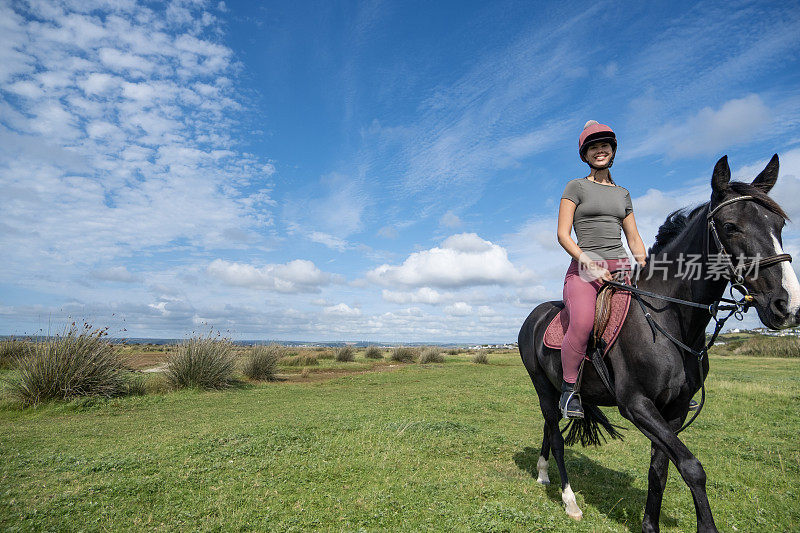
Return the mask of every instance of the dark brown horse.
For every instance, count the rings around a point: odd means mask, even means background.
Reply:
[[[772,329],[792,327],[800,323],[800,284],[782,249],[781,233],[788,216],[768,194],[778,178],[777,154],[752,182],[731,182],[727,156],[719,160],[712,175],[710,201],[695,208],[673,212],[659,230],[654,246],[648,252],[648,266],[656,262],[667,270],[639,279],[638,288],[670,297],[708,305],[721,300],[729,280],[715,272],[712,259],[727,251],[730,257],[772,258],[762,262],[762,268],[743,272],[732,268],[724,272],[732,279],[738,279],[749,293],[762,323]],[[586,418],[573,424],[573,440],[586,440],[587,435],[595,438],[603,428],[615,437],[617,433],[597,406],[617,406],[622,416],[631,422],[652,442],[648,493],[642,526],[644,532],[658,531],[661,506],[669,462],[673,463],[691,491],[696,511],[698,531],[717,531],[706,493],[706,472],[676,433],[687,417],[689,401],[701,387],[709,368],[707,356],[702,361],[660,332],[655,336],[641,308],[634,300],[618,338],[605,359],[613,381],[614,395],[603,384],[593,366],[585,365],[581,391]],[[545,422],[541,454],[538,463],[539,483],[548,484],[548,456],[552,449],[558,468],[567,515],[579,520],[582,515],[569,484],[564,461],[564,439],[559,428],[559,387],[562,377],[560,351],[546,347],[542,342],[546,326],[564,305],[560,301],[543,303],[534,309],[524,323],[518,337],[520,354],[536,389]],[[640,296],[657,326],[698,353],[706,343],[706,329],[712,317],[708,310],[648,296]],[[701,258],[700,275],[686,276],[684,261],[690,255]]]

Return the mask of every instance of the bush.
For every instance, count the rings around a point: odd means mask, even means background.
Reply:
[[[351,346],[346,346],[336,349],[336,361],[343,362],[353,362],[355,359],[355,349]]]
[[[24,358],[30,350],[29,343],[25,341],[11,337],[0,341],[0,368],[6,368],[11,366],[16,361]]]
[[[318,365],[319,363],[317,356],[312,354],[304,353],[293,356],[285,357],[280,360],[280,364],[287,366],[311,366]]]
[[[769,357],[800,357],[800,337],[794,336],[775,336],[759,335],[748,339],[742,344],[734,350],[734,354],[740,355]]]
[[[418,349],[410,347],[401,346],[393,349],[390,357],[392,361],[401,362],[413,362],[417,359],[418,355]]]
[[[233,382],[233,374],[236,367],[233,346],[229,340],[211,337],[194,337],[179,344],[175,353],[168,358],[165,372],[165,376],[171,386],[175,388],[192,387],[207,389],[221,389],[230,386]]]
[[[462,351],[461,349],[455,348],[450,348],[452,349],[449,349],[445,352],[449,355],[459,355]]]
[[[439,349],[434,347],[428,347],[422,351],[419,362],[423,364],[430,363],[444,363],[444,357]]]
[[[274,380],[278,361],[283,355],[285,351],[283,347],[277,344],[271,344],[266,346],[262,345],[253,346],[245,357],[244,363],[242,371],[248,378],[256,380]]]
[[[322,360],[331,360],[335,359],[336,355],[334,352],[328,349],[321,350],[316,350],[315,358]]]
[[[383,359],[383,354],[381,349],[376,346],[369,346],[365,352],[365,357],[369,359]]]
[[[108,329],[93,329],[86,323],[81,330],[74,323],[61,334],[27,345],[25,356],[15,359],[18,375],[10,380],[11,395],[17,397],[25,407],[53,399],[67,400],[87,396],[113,397],[131,393],[130,373],[125,369],[123,358],[104,338]]]
[[[484,350],[478,350],[471,358],[472,362],[478,364],[489,364],[488,353]]]

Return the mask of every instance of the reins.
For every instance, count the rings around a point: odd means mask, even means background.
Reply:
[[[755,300],[745,286],[742,271],[755,266],[767,266],[792,259],[790,254],[783,253],[757,259],[738,267],[734,266],[719,237],[712,217],[722,207],[737,201],[753,199],[750,195],[743,195],[722,202],[706,215],[707,227],[704,236],[706,261],[709,256],[708,233],[713,236],[720,253],[727,261],[726,266],[728,270],[726,278],[730,280],[730,298],[720,298],[708,305],[659,294],[636,287],[641,268],[638,264],[630,285],[616,281],[605,280],[603,284],[629,291],[639,304],[653,334],[653,343],[656,339],[656,329],[673,343],[696,357],[701,384],[701,401],[693,416],[676,431],[676,435],[686,429],[697,417],[703,408],[706,396],[704,379],[702,371],[702,361],[715,342],[726,321],[733,315],[740,321]],[[675,337],[657,323],[646,309],[644,305],[654,306],[641,300],[642,295],[670,302],[707,310],[715,322],[715,329],[710,339],[700,350],[696,350]],[[606,368],[597,368],[602,380],[611,393],[615,397]],[[734,288],[743,294],[742,298],[736,300],[733,293]],[[718,317],[718,311],[730,311],[723,318]],[[600,357],[599,364],[605,366]],[[720,305],[724,301],[729,305]],[[593,359],[597,367],[599,363]],[[600,370],[605,370],[605,374]]]

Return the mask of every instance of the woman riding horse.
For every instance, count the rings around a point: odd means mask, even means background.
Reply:
[[[644,268],[646,260],[646,249],[637,229],[629,192],[614,182],[609,171],[616,153],[617,143],[615,132],[609,127],[590,119],[579,136],[579,155],[589,166],[590,172],[588,176],[571,180],[567,184],[560,202],[557,232],[558,242],[572,258],[566,274],[563,289],[563,298],[569,317],[569,325],[562,344],[561,353],[563,376],[559,406],[564,418],[583,418],[584,414],[575,386],[580,366],[585,356],[589,337],[594,323],[596,297],[605,280],[612,280],[609,270],[627,268],[631,265],[620,238],[620,227],[624,230],[628,244],[637,262]],[[573,225],[578,239],[577,245],[570,235]]]
[[[777,153],[751,183],[732,180],[726,155],[718,161],[711,176],[710,199],[697,207],[672,212],[661,227],[647,256],[651,269],[658,260],[662,276],[640,278],[636,271],[631,285],[615,284],[632,293],[634,300],[615,341],[596,365],[586,365],[581,378],[584,418],[569,421],[566,443],[600,444],[604,431],[613,438],[616,429],[598,406],[617,406],[620,413],[651,441],[647,496],[641,530],[648,533],[657,532],[669,464],[673,464],[691,492],[695,508],[698,531],[717,531],[706,491],[707,472],[678,435],[684,428],[692,396],[703,389],[709,369],[708,350],[727,319],[754,306],[763,325],[775,330],[800,325],[800,281],[790,265],[791,256],[783,251],[781,236],[788,216],[769,194],[778,179],[779,163]],[[565,306],[561,301],[541,302],[528,316],[520,329],[518,341],[521,358],[536,390],[544,422],[541,452],[537,465],[539,483],[549,484],[548,460],[552,451],[561,479],[561,493],[567,514],[576,519],[583,517],[569,482],[564,457],[565,440],[559,427],[560,384],[562,380],[562,353],[544,343],[546,328]],[[616,188],[586,179],[580,181],[583,190],[598,191],[622,191]],[[598,167],[608,158],[587,149],[586,156]],[[696,258],[700,269],[687,268],[686,258]],[[709,341],[705,333],[712,320],[716,323]],[[731,298],[723,297],[730,283]],[[733,293],[734,289],[743,295],[739,300]]]

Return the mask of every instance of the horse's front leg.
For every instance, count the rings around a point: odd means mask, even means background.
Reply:
[[[676,435],[675,431],[663,417],[649,398],[639,396],[628,401],[620,402],[620,412],[642,431],[660,451],[664,453],[675,466],[691,491],[695,506],[698,532],[713,532],[717,531],[706,493],[706,474],[700,462]],[[662,469],[660,463],[664,461],[656,456],[655,488],[662,487],[652,497],[649,492],[646,512],[652,511],[650,505],[657,506],[660,512],[661,496],[666,479],[666,464]],[[643,521],[643,530],[648,531],[645,527],[653,527],[652,514],[650,520]],[[655,514],[655,526],[657,530],[659,516]],[[650,487],[653,488],[653,475],[651,470]],[[661,469],[663,471],[664,483],[660,481]]]

